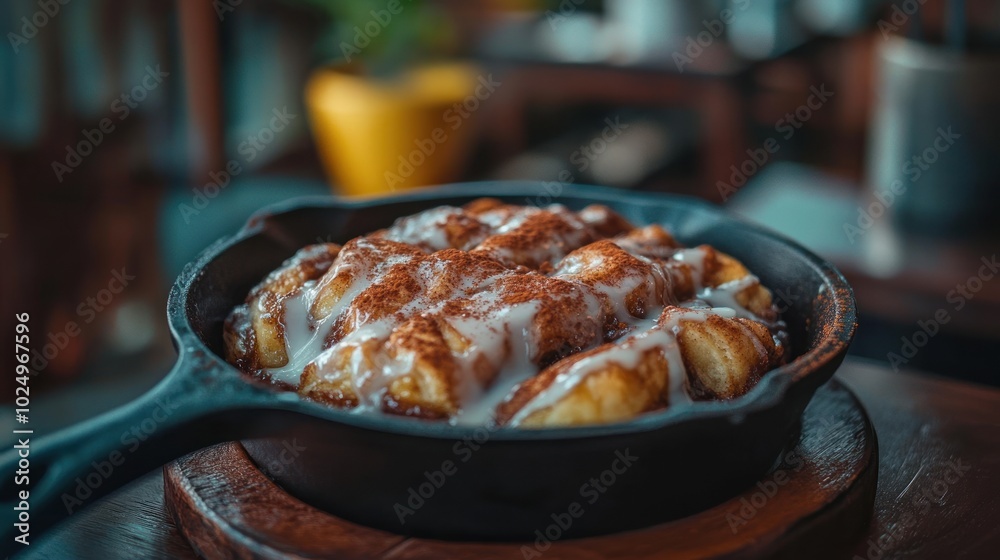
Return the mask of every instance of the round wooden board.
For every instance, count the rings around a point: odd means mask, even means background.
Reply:
[[[164,485],[167,506],[177,525],[194,549],[205,558],[350,558],[407,560],[544,558],[548,560],[701,558],[722,557],[841,557],[867,526],[874,501],[878,462],[876,437],[865,413],[853,395],[835,380],[820,389],[804,414],[800,437],[783,455],[781,463],[745,493],[700,514],[652,527],[609,536],[545,543],[478,543],[439,541],[411,538],[357,525],[307,505],[283,491],[256,467],[239,443],[226,443],[188,456],[165,467]]]

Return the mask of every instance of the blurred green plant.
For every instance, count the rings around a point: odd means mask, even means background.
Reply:
[[[446,12],[433,1],[421,0],[296,0],[315,7],[328,18],[325,28],[316,45],[317,53],[322,63],[334,65],[351,65],[370,75],[390,75],[410,64],[451,54],[456,48],[457,34]]]

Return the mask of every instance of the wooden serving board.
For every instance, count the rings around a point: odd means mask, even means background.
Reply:
[[[867,530],[875,495],[878,458],[876,438],[864,410],[848,390],[835,381],[821,388],[804,414],[799,440],[783,454],[782,461],[754,486],[729,501],[697,515],[648,528],[608,536],[555,542],[497,543],[452,542],[410,538],[354,524],[307,505],[283,491],[257,468],[239,443],[226,443],[188,456],[163,468],[166,504],[180,531],[198,553],[207,558],[350,558],[407,560],[544,558],[550,560],[702,558],[723,557],[842,557]]]

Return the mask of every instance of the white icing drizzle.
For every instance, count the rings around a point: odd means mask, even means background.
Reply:
[[[605,370],[609,363],[616,363],[625,369],[637,368],[639,357],[652,350],[661,351],[668,362],[668,400],[671,405],[692,401],[685,389],[687,377],[677,337],[683,328],[681,321],[704,321],[712,314],[728,319],[739,317],[747,318],[772,326],[735,300],[736,295],[749,287],[759,284],[759,279],[752,274],[714,287],[700,285],[704,274],[705,251],[700,249],[683,249],[676,252],[673,259],[690,264],[699,290],[695,300],[680,305],[686,310],[663,313],[658,321],[642,321],[625,337],[603,351],[579,361],[566,372],[560,374],[546,387],[519,409],[508,423],[516,427],[533,414],[561,401],[590,374]],[[754,345],[759,355],[767,356],[768,350],[745,324],[737,323]],[[622,294],[611,292],[612,297]],[[782,342],[775,337],[776,344]]]
[[[473,250],[484,251],[492,257],[510,266],[522,262],[542,263],[546,262],[555,263],[564,258],[569,251],[581,246],[592,237],[592,231],[589,225],[582,221],[577,214],[558,204],[553,204],[543,209],[535,207],[523,207],[512,210],[504,208],[484,213],[478,217],[491,228],[491,233],[495,235],[516,235],[535,218],[544,213],[554,214],[570,227],[569,231],[552,231],[546,239],[540,240],[532,248],[518,247],[516,249],[490,242],[489,238]]]
[[[398,219],[385,233],[384,238],[394,241],[411,243],[431,251],[441,250],[451,247],[449,238],[444,226],[450,218],[464,215],[464,211],[459,208],[448,206],[441,206],[415,215]],[[479,236],[475,243],[480,242],[485,234]]]
[[[509,306],[504,304],[504,292],[484,290],[504,275],[480,278],[465,275],[452,290],[452,296],[435,303],[427,298],[427,286],[438,276],[444,263],[439,261],[423,261],[414,274],[422,288],[414,299],[392,315],[373,321],[358,320],[356,328],[330,347],[322,349],[330,328],[339,316],[352,310],[347,306],[369,283],[356,281],[327,317],[310,325],[308,312],[320,288],[314,281],[283,301],[286,327],[286,350],[291,358],[285,366],[265,370],[272,379],[297,386],[304,368],[313,361],[322,373],[331,360],[349,354],[347,371],[335,368],[323,375],[329,380],[349,376],[354,390],[361,402],[355,411],[378,410],[386,390],[393,379],[413,371],[414,361],[413,353],[402,353],[391,359],[383,346],[394,330],[409,318],[419,315],[434,317],[445,322],[470,343],[464,352],[453,355],[456,369],[455,388],[461,409],[452,422],[466,424],[482,424],[492,419],[495,407],[511,388],[538,371],[537,362],[539,352],[535,322],[541,308],[539,300]],[[594,327],[589,347],[600,343],[603,317],[600,299],[581,285],[569,295],[559,297],[576,298],[584,316],[591,317]],[[465,297],[467,308],[477,311],[466,316],[445,316],[440,309],[447,303]],[[498,372],[487,388],[475,379],[475,368],[486,360]],[[365,277],[383,274],[392,266],[409,262],[412,258],[387,257]],[[545,297],[559,299],[552,293]]]
[[[360,402],[355,412],[378,411],[391,380],[413,372],[417,357],[412,351],[387,352],[386,344],[393,332],[408,319],[421,315],[446,324],[468,342],[463,352],[453,353],[455,371],[453,386],[460,410],[450,421],[457,424],[482,425],[493,421],[497,406],[527,379],[538,374],[539,342],[535,321],[542,307],[540,299],[512,305],[505,303],[503,292],[491,289],[504,276],[522,273],[509,270],[490,276],[465,275],[433,300],[429,294],[436,279],[445,274],[446,261],[423,259],[412,275],[420,287],[415,297],[395,313],[374,320],[351,304],[362,292],[396,267],[411,263],[417,256],[386,253],[365,237],[355,240],[361,258],[338,258],[321,281],[309,281],[282,301],[287,365],[264,370],[274,380],[297,386],[304,369],[312,362],[328,380],[349,377]],[[598,254],[565,257],[568,251],[585,243],[593,231],[583,219],[559,204],[544,209],[561,216],[572,228],[530,250],[534,261],[556,263],[552,277],[574,282],[577,289],[569,297],[578,298],[579,319],[596,326],[584,350],[604,343],[602,328],[608,312],[629,327],[628,333],[601,351],[578,361],[516,412],[510,424],[516,426],[533,413],[557,403],[589,375],[614,363],[633,369],[645,352],[660,351],[668,363],[669,404],[692,402],[686,392],[687,378],[677,340],[683,321],[703,321],[712,315],[762,320],[736,301],[736,294],[760,282],[752,275],[714,287],[703,286],[706,250],[698,248],[678,249],[665,261],[643,256],[628,243],[621,244],[631,255],[649,267],[648,272],[618,275],[615,280],[586,283],[577,279],[590,271],[599,271],[606,263]],[[451,247],[443,225],[466,211],[450,207],[442,207],[399,220],[381,236],[388,240],[410,243],[432,251]],[[475,219],[485,227],[481,236],[477,233],[469,244],[475,245],[492,235],[514,233],[542,209],[506,206],[477,215]],[[324,318],[311,317],[310,312],[326,280],[348,273],[352,280],[343,295]],[[696,299],[666,311],[658,304],[655,289],[663,290],[658,299],[672,304],[672,279],[683,269],[678,262],[688,266],[696,291]],[[626,307],[627,296],[646,286],[646,318],[633,317]],[[354,313],[353,330],[325,349],[331,329],[347,313]],[[446,315],[442,307],[461,299],[473,313]],[[494,375],[485,382],[477,378],[485,361]],[[768,351],[746,326],[742,326],[761,353]],[[507,248],[497,248],[492,256],[505,263]],[[329,361],[346,359],[348,367],[334,367]]]
[[[499,367],[499,371],[489,387],[467,382],[461,392],[461,409],[453,420],[458,425],[482,425],[493,421],[495,408],[506,395],[510,389],[536,373],[538,369],[532,359],[537,357],[537,345],[532,334],[531,326],[540,309],[538,302],[530,302],[500,309],[489,321],[473,320],[453,320],[449,323],[473,343],[469,349],[458,357],[461,369],[469,372],[478,356],[485,356],[490,363]],[[468,374],[462,377],[471,379],[472,375]]]
[[[488,226],[491,231],[495,233],[506,233],[512,228],[521,226],[527,218],[541,211],[539,207],[527,206],[521,207],[503,206],[496,209],[490,210],[482,213],[477,216],[478,220]]]
[[[638,368],[641,357],[651,351],[662,352],[668,364],[668,397],[671,405],[690,400],[684,389],[686,374],[677,336],[682,330],[681,321],[692,321],[703,322],[711,315],[728,316],[732,310],[710,308],[666,311],[656,321],[643,321],[632,333],[601,351],[585,358],[572,365],[568,371],[561,373],[545,388],[524,405],[511,419],[509,424],[516,427],[536,412],[558,403],[590,374],[606,370],[612,362],[625,369]]]
[[[704,265],[707,254],[705,250],[701,248],[684,248],[676,251],[673,255],[673,259],[687,264],[691,266],[693,277],[693,281],[696,286],[703,286],[704,269]]]
[[[481,292],[470,298],[476,308],[490,310],[490,316],[485,320],[481,317],[462,319],[450,318],[446,321],[472,343],[468,350],[456,357],[459,367],[464,373],[463,377],[471,379],[473,365],[483,356],[499,370],[488,386],[473,384],[461,393],[461,409],[452,422],[467,425],[481,425],[493,421],[496,406],[520,383],[537,374],[540,355],[536,318],[542,309],[540,301],[531,301],[514,305],[505,304],[502,295],[495,292]],[[584,346],[595,346],[602,341],[602,326],[604,315],[600,299],[583,285],[579,285],[570,294],[557,296],[549,293],[548,298],[575,300],[582,324],[591,326],[591,331],[580,333],[589,340]]]
[[[697,293],[693,302],[687,302],[681,305],[688,308],[703,301],[713,307],[725,307],[736,311],[736,316],[761,321],[762,319],[738,303],[735,296],[748,288],[759,284],[759,279],[751,273],[741,278],[727,282],[715,287],[705,286]]]
[[[315,281],[309,281],[298,292],[285,298],[282,303],[284,310],[283,323],[285,334],[285,346],[288,359],[286,365],[276,368],[270,368],[266,370],[269,376],[274,380],[293,385],[297,385],[301,374],[306,365],[317,357],[322,349],[323,338],[320,333],[311,323],[309,319],[309,310],[312,300],[305,295],[314,289]]]
[[[298,291],[285,298],[282,302],[284,311],[285,347],[289,359],[285,366],[265,370],[272,379],[296,386],[305,367],[311,362],[322,358],[326,339],[335,321],[347,310],[354,299],[377,277],[384,274],[393,267],[411,262],[415,258],[409,255],[392,254],[386,255],[366,239],[360,237],[357,241],[357,248],[370,253],[370,258],[361,260],[357,259],[346,260],[338,259],[326,276],[332,278],[336,275],[351,274],[355,279],[330,312],[324,317],[318,319],[311,316],[310,309],[323,288],[323,284],[315,281],[306,282]],[[359,337],[374,336],[380,332],[391,332],[391,326],[371,324],[364,332],[356,333]]]

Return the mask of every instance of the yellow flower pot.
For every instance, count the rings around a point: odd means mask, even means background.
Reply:
[[[474,131],[473,120],[481,99],[474,96],[481,76],[474,66],[465,64],[443,64],[425,66],[410,70],[392,80],[379,80],[352,72],[346,68],[325,68],[316,71],[307,83],[305,99],[320,159],[337,192],[346,195],[373,195],[446,182],[456,179],[466,160]]]

